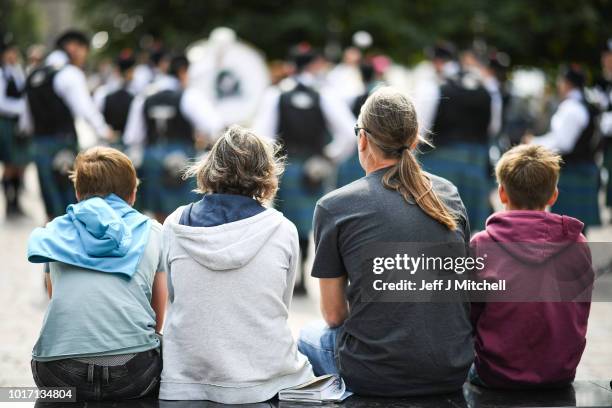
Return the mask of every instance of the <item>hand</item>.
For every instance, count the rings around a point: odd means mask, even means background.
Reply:
[[[201,151],[205,150],[211,146],[213,144],[208,136],[201,133],[197,133],[195,137],[194,144],[196,151]]]
[[[118,141],[119,137],[117,133],[110,128],[109,127],[105,136],[105,140],[109,143],[114,143]]]

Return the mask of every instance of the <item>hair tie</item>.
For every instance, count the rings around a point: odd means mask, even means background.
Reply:
[[[417,202],[419,201],[427,195],[433,190],[433,183],[430,182],[429,188],[422,194],[419,197],[415,198],[415,202]]]
[[[401,154],[402,153],[404,152],[402,151],[409,149],[409,146],[405,145],[401,147],[396,151]]]

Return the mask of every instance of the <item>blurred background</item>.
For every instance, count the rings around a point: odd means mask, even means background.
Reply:
[[[296,49],[318,51],[322,64],[316,75],[354,112],[354,101],[369,90],[372,84],[386,83],[412,95],[417,104],[428,101],[420,93],[423,83],[436,83],[435,57],[451,48],[462,67],[495,80],[496,90],[503,102],[502,124],[487,139],[489,166],[494,165],[499,155],[531,134],[540,135],[550,130],[550,120],[562,99],[556,89],[561,67],[572,66],[584,76],[586,98],[598,111],[597,127],[610,106],[612,71],[612,0],[505,1],[467,0],[390,1],[360,0],[284,0],[216,0],[204,1],[174,0],[0,0],[0,37],[18,51],[20,62],[27,74],[53,50],[56,38],[67,29],[82,29],[90,38],[90,55],[83,67],[91,95],[122,77],[117,68],[118,57],[129,51],[136,67],[153,68],[152,55],[185,53],[190,61],[190,86],[200,89],[212,103],[224,127],[234,123],[250,126],[257,122],[260,105],[269,86],[278,85],[295,73],[292,56]],[[28,263],[25,256],[27,238],[32,229],[48,221],[35,165],[26,161],[23,168],[23,185],[16,194],[20,197],[17,211],[9,211],[11,204],[0,199],[0,252],[3,261],[0,270],[0,386],[33,385],[28,361],[41,324],[47,302],[41,266]],[[586,348],[576,379],[604,379],[612,375],[612,352],[609,346],[612,335],[612,303],[593,303]],[[612,229],[606,192],[609,175],[604,144],[599,144],[593,159],[598,171],[597,220],[586,232],[590,241],[612,242]],[[318,291],[315,284],[306,277],[292,307],[291,322],[295,335],[303,324],[318,317]],[[219,72],[232,71],[245,88],[242,97],[229,101],[219,99]],[[82,149],[100,142],[93,128],[76,117],[79,145]],[[501,209],[492,187],[487,192],[491,211]],[[322,190],[328,191],[342,184],[326,176]],[[372,71],[370,82],[364,79],[364,64]],[[609,129],[601,129],[596,134],[603,139]],[[133,93],[144,92],[145,85]]]

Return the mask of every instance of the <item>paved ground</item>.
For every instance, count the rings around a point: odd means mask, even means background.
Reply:
[[[32,228],[43,224],[44,216],[33,168],[29,168],[27,174],[27,190],[25,195],[24,206],[28,217],[17,220],[4,220],[0,218],[0,259],[2,263],[0,270],[0,386],[20,386],[33,385],[29,368],[29,356],[43,317],[47,301],[43,286],[42,266],[29,264],[25,258],[27,238]],[[587,348],[578,370],[577,379],[599,379],[612,378],[612,303],[593,303],[589,327]],[[295,335],[303,324],[319,317],[316,295],[296,299],[292,302],[291,325]],[[589,238],[595,241],[612,241],[612,227],[590,231]],[[316,294],[316,281],[308,281],[309,293]],[[0,202],[0,214],[4,214],[3,202]]]

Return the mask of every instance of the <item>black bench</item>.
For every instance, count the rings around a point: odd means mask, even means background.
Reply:
[[[281,402],[276,400],[265,403],[238,405],[242,408],[260,408],[273,407],[278,408],[311,407],[317,406],[343,408],[484,408],[523,407],[612,407],[612,392],[609,381],[577,381],[570,387],[562,389],[548,390],[516,391],[498,391],[480,388],[466,383],[461,392],[446,395],[406,398],[376,398],[356,396],[351,397],[341,404],[318,405],[289,403]],[[160,401],[153,399],[144,399],[121,402],[95,402],[66,404],[50,403],[36,403],[37,407],[58,408],[62,407],[79,408],[196,408],[222,408],[226,405],[203,401]]]

